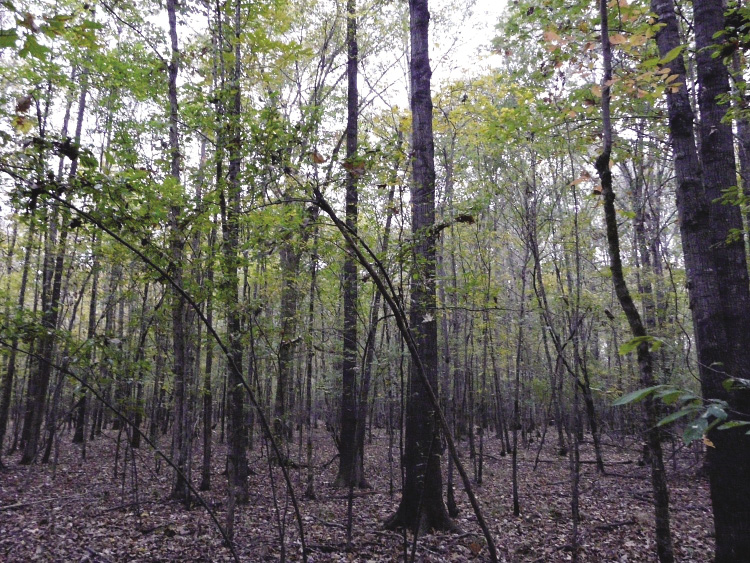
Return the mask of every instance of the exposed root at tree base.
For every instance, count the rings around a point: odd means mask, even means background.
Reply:
[[[422,511],[419,517],[418,528],[415,524],[414,518],[407,518],[402,504],[398,511],[385,522],[385,529],[390,530],[397,530],[405,527],[409,530],[417,529],[417,534],[422,535],[431,531],[444,531],[454,533],[462,533],[462,531],[449,516],[446,510],[438,511]]]

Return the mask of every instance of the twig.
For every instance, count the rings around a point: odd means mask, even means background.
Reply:
[[[611,531],[619,527],[629,525],[633,525],[638,523],[632,519],[630,520],[620,521],[611,523],[598,525],[593,528],[596,530],[607,531]]]
[[[107,563],[113,563],[113,561],[107,557],[103,555],[88,547],[85,547],[86,551],[91,555],[96,558]]]
[[[26,502],[22,502],[10,505],[0,506],[0,511],[13,510],[22,508],[33,505],[40,504],[53,501],[62,500],[66,500],[82,498],[86,497],[88,495],[71,495],[73,496],[57,497],[52,497],[44,499],[33,501]]]
[[[342,524],[333,522],[329,522],[322,519],[314,515],[312,517],[317,521],[326,526],[342,529],[346,529],[346,526]]]

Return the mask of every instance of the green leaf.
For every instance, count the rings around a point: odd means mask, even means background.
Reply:
[[[670,388],[656,393],[655,397],[659,399],[666,405],[671,405],[675,403],[682,396],[683,390]]]
[[[79,160],[82,166],[86,168],[93,169],[98,167],[98,161],[96,157],[92,154],[90,150],[81,150],[79,154]]]
[[[16,47],[15,46],[18,37],[16,29],[2,29],[0,32],[0,48]]]
[[[750,421],[741,421],[733,420],[735,421],[730,421],[720,425],[718,428],[720,430],[725,430],[745,426],[750,426]]]
[[[685,45],[681,45],[674,48],[668,52],[665,56],[660,59],[659,64],[663,65],[667,64],[677,58],[682,52],[685,48]]]
[[[46,60],[47,54],[51,52],[51,49],[38,43],[37,38],[33,35],[27,35],[24,46],[19,53],[20,57],[24,57],[28,54],[30,54],[34,57],[41,60]]]
[[[34,124],[34,122],[30,119],[20,115],[15,115],[12,121],[13,126],[19,133],[24,134],[28,134],[31,130]]]
[[[699,409],[699,407],[690,406],[682,409],[663,418],[657,423],[657,426],[663,426],[671,423],[681,418],[691,414],[695,414]]]
[[[635,337],[621,345],[618,351],[620,355],[626,355],[636,350],[639,345],[645,342],[651,344],[651,349],[655,351],[659,350],[663,344],[663,341],[650,335],[642,336]]]
[[[750,380],[736,377],[732,377],[723,381],[722,385],[727,391],[731,391],[743,389],[750,389]]]
[[[723,405],[716,404],[712,404],[707,407],[706,412],[702,416],[706,418],[712,416],[719,420],[719,421],[727,419],[727,414]]]
[[[87,19],[83,21],[82,27],[85,29],[95,30],[99,30],[104,28],[104,25],[102,23]]]
[[[615,400],[612,404],[614,406],[620,406],[641,401],[656,391],[663,388],[663,384],[650,387],[634,391]]]
[[[683,439],[686,445],[690,444],[692,441],[702,439],[703,436],[708,427],[708,422],[706,418],[700,417],[688,423],[683,434]]]
[[[652,58],[646,59],[641,65],[643,69],[648,69],[656,67],[660,63],[660,59],[658,57],[654,57]]]

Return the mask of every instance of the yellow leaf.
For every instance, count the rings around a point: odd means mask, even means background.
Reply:
[[[12,121],[13,126],[19,133],[24,134],[29,133],[33,126],[33,122],[32,120],[20,115],[15,115]]]
[[[630,40],[630,44],[635,46],[639,46],[643,45],[647,42],[648,38],[645,34],[636,34],[631,36]]]
[[[703,439],[704,444],[709,447],[714,448],[715,448],[715,445],[714,444],[708,437],[704,436]]]
[[[595,85],[591,87],[591,91],[595,97],[600,97],[602,96],[602,89],[599,85]]]
[[[624,35],[620,34],[615,34],[609,37],[609,39],[611,44],[616,45],[627,43],[627,39]]]
[[[665,79],[666,84],[669,84],[675,81],[679,76],[680,75],[674,74],[667,76],[666,81]]]

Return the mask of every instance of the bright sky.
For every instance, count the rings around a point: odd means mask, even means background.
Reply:
[[[431,30],[431,41],[434,46],[432,57],[433,77],[435,83],[447,80],[457,80],[468,74],[474,74],[498,64],[499,56],[490,56],[489,47],[490,43],[495,34],[495,27],[506,5],[506,0],[463,0],[459,2],[452,0],[433,0],[431,9],[438,10],[445,6],[453,6],[457,17],[463,17],[463,21],[456,23],[451,32],[445,34],[445,39],[441,41],[441,29],[434,25]],[[462,11],[460,7],[456,9],[457,4],[460,6],[473,5]]]

